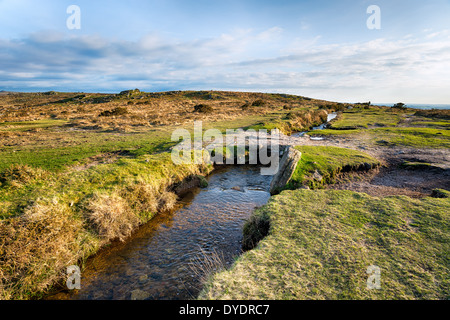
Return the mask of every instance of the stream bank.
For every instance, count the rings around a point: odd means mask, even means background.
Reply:
[[[242,166],[223,166],[214,171],[207,179],[209,184],[205,189],[196,188],[186,193],[175,210],[159,214],[141,228],[125,243],[115,243],[89,260],[82,275],[81,290],[73,291],[63,291],[48,298],[51,299],[80,299],[84,300],[107,299],[121,300],[138,299],[159,299],[170,300],[195,298],[201,289],[205,270],[205,258],[216,257],[225,266],[231,265],[236,257],[241,254],[242,240],[242,227],[255,208],[264,205],[270,197],[268,190],[272,176],[260,176],[260,168],[256,166],[240,165]]]

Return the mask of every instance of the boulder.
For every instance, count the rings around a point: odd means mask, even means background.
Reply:
[[[320,174],[318,170],[315,170],[315,171],[313,175],[313,179],[319,182],[323,180],[323,176]]]
[[[279,165],[279,169],[273,178],[270,187],[270,193],[274,194],[283,188],[284,188],[291,178],[296,168],[298,162],[301,158],[301,152],[290,146],[289,146],[284,153]]]

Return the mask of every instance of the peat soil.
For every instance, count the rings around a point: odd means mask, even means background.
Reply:
[[[292,144],[297,145],[306,145],[329,146],[343,147],[362,151],[380,160],[383,163],[381,167],[368,173],[355,173],[345,174],[341,176],[336,184],[330,185],[327,188],[331,189],[348,190],[359,192],[363,192],[373,196],[383,197],[393,195],[404,195],[415,198],[430,196],[434,189],[441,189],[450,190],[450,150],[446,149],[414,148],[391,146],[374,146],[366,143],[366,140],[357,138],[328,137],[324,140],[318,141],[306,138],[297,138],[293,139]],[[405,162],[422,163],[429,164],[422,166],[403,166]]]

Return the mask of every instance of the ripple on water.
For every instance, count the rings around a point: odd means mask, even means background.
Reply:
[[[103,251],[89,261],[86,269],[82,275],[81,289],[76,293],[61,293],[50,298],[57,299],[127,299],[133,297],[155,299],[190,299],[197,295],[201,287],[198,276],[191,266],[203,255],[217,254],[223,257],[226,264],[230,265],[241,251],[242,227],[256,206],[260,206],[266,203],[270,196],[268,191],[271,177],[261,176],[259,167],[239,166],[230,166],[219,170],[208,178],[209,186],[204,189],[198,189],[181,200],[181,208],[173,212],[161,213],[137,231],[133,238],[123,244],[117,244]],[[239,186],[239,190],[231,189]]]

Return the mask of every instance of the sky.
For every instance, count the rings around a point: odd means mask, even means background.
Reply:
[[[181,90],[215,90],[287,93],[340,102],[389,102],[450,104],[450,0],[390,0],[353,1],[347,0],[318,0],[314,1],[288,0],[269,1],[265,0],[131,0],[127,1],[43,0],[0,0],[0,90],[33,92],[50,90],[76,92],[116,92],[137,88],[146,92]],[[370,5],[376,5],[380,10],[380,29],[369,29],[366,23],[373,18],[373,11],[367,12]],[[79,28],[68,28],[67,22],[73,22],[73,12],[66,9],[74,4],[80,9]]]

